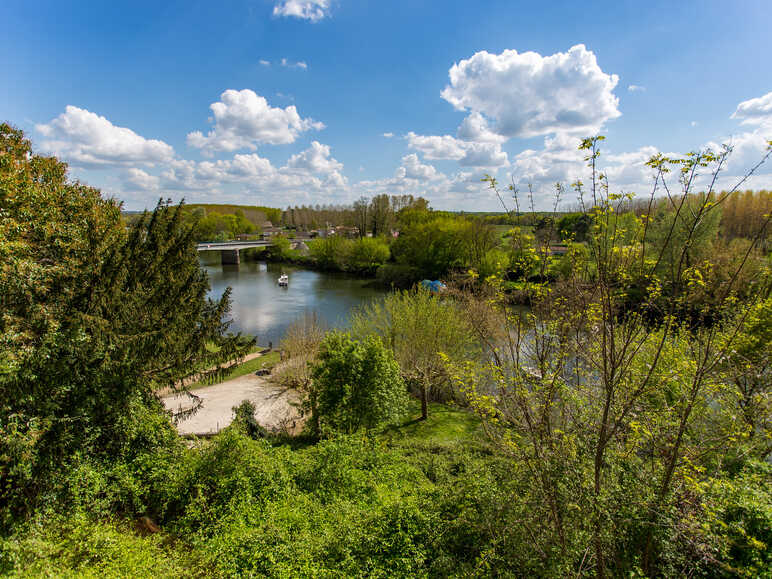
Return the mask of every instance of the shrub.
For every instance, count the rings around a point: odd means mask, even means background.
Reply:
[[[313,384],[309,402],[315,418],[314,427],[353,434],[361,428],[370,429],[393,422],[405,413],[407,402],[407,395],[405,385],[393,355],[376,336],[368,336],[361,340],[354,340],[348,333],[332,332],[327,334],[321,346],[317,361],[312,370]]]

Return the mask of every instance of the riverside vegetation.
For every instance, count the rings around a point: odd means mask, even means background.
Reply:
[[[349,333],[328,332],[310,317],[288,331],[275,379],[301,390],[309,416],[307,434],[295,439],[267,433],[253,422],[248,404],[238,408],[234,423],[214,438],[188,446],[177,434],[154,393],[202,373],[216,375],[255,346],[253,341],[227,333],[228,293],[212,302],[195,252],[195,230],[180,207],[162,203],[127,229],[117,203],[66,177],[65,164],[33,154],[23,133],[6,124],[0,128],[0,572],[10,576],[280,576],[769,576],[772,565],[772,408],[769,195],[713,190],[729,150],[650,159],[656,188],[643,200],[612,193],[600,168],[599,136],[582,142],[594,179],[572,185],[583,208],[576,217],[507,213],[505,231],[487,236],[488,220],[436,214],[423,207],[405,210],[401,235],[388,246],[396,267],[422,268],[421,273],[457,273],[450,291],[438,297],[419,289],[394,294],[357,312]],[[754,205],[754,226],[726,227],[723,208],[740,214],[748,197]],[[548,246],[564,237],[565,255],[553,255]],[[702,192],[693,183],[700,172],[710,178]],[[531,308],[514,305],[525,296]]]

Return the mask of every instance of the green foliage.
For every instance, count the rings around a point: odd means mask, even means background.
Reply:
[[[323,341],[312,372],[313,388],[311,395],[311,409],[318,417],[322,431],[355,432],[362,428],[372,429],[395,422],[406,410],[407,396],[404,383],[392,354],[376,336],[368,336],[360,340],[353,340],[349,334],[329,332]]]
[[[255,404],[248,400],[243,400],[239,405],[232,408],[234,415],[233,423],[236,428],[240,428],[252,439],[264,438],[269,434],[266,430],[258,424],[255,418],[256,409]]]
[[[71,516],[51,516],[43,521],[37,521],[19,528],[15,536],[0,541],[0,572],[9,577],[41,578],[46,577],[79,578],[126,577],[212,577],[211,568],[186,549],[172,546],[170,538],[164,534],[139,535],[133,525],[118,521],[96,521],[82,514]]]
[[[468,262],[470,254],[470,236],[471,224],[466,220],[441,217],[420,223],[416,223],[404,229],[392,244],[391,251],[396,261],[401,264],[417,268],[423,275],[432,279],[438,279],[454,268],[464,267]]]
[[[411,287],[423,277],[420,269],[414,266],[391,263],[386,263],[378,268],[376,272],[376,278],[380,284],[387,287],[407,289]]]
[[[200,204],[187,204],[188,209],[193,213],[200,213],[199,218],[212,213],[227,214],[235,214],[242,213],[255,227],[261,227],[266,220],[271,222],[275,226],[281,223],[282,215],[281,209],[261,206],[218,204]]]
[[[348,253],[353,242],[337,235],[334,235],[324,238],[312,240],[309,244],[310,255],[316,262],[319,267],[329,270],[343,270],[347,259]]]
[[[279,261],[288,261],[293,254],[291,248],[291,242],[285,235],[276,235],[271,238],[271,244],[269,247],[268,251],[272,259]]]
[[[535,273],[540,260],[538,253],[535,246],[535,237],[520,227],[515,227],[509,231],[509,270],[513,279],[518,280],[526,280]]]
[[[424,405],[422,415],[426,417],[428,401],[446,401],[454,397],[445,361],[449,359],[456,361],[475,358],[478,348],[469,323],[454,300],[440,298],[421,286],[411,291],[397,291],[389,294],[382,300],[373,300],[353,315],[351,321],[352,331],[357,337],[378,336],[392,352],[399,365],[401,373],[416,395],[420,395]]]
[[[237,210],[235,214],[221,214],[213,211],[208,213],[205,217],[198,219],[195,225],[195,239],[201,241],[222,241],[234,239],[240,234],[248,234],[257,231],[257,227],[249,220],[245,216],[242,210]]]
[[[352,272],[365,275],[373,275],[379,267],[388,261],[390,256],[389,245],[383,237],[374,238],[362,237],[355,240],[345,238],[337,235],[324,238],[312,240],[309,244],[310,255],[315,262],[317,266],[327,270]]]
[[[0,276],[0,297],[3,313],[0,326],[0,430],[8,436],[0,440],[0,499],[10,506],[3,511],[4,516],[27,510],[48,483],[48,476],[76,451],[118,456],[127,451],[138,421],[161,411],[153,392],[208,367],[218,374],[221,362],[239,357],[252,345],[236,336],[225,337],[223,318],[230,308],[228,291],[217,302],[206,299],[209,283],[205,272],[200,269],[192,229],[183,222],[182,208],[160,203],[152,214],[143,214],[127,232],[117,203],[102,198],[97,190],[67,181],[65,164],[32,154],[21,132],[0,124],[0,211],[3,215],[0,248],[3,264]],[[206,347],[214,342],[216,352]]]
[[[374,274],[378,268],[389,260],[390,256],[390,252],[388,244],[383,238],[371,238],[363,237],[353,242],[347,256],[347,265],[346,269],[370,275]]]
[[[564,216],[559,219],[556,224],[557,231],[562,241],[566,241],[583,242],[587,241],[592,225],[592,217],[585,213],[573,213]]]

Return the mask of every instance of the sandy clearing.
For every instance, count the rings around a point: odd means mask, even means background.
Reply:
[[[177,429],[180,434],[209,435],[217,432],[227,426],[233,419],[232,407],[236,406],[244,400],[250,400],[255,404],[256,410],[255,416],[258,423],[268,430],[281,430],[286,428],[293,435],[302,428],[302,420],[296,407],[291,404],[299,401],[298,392],[269,383],[264,379],[253,374],[249,374],[214,385],[190,391],[201,399],[202,405],[193,416],[182,420],[177,424]],[[184,393],[162,397],[166,409],[175,413],[192,407],[192,399]]]

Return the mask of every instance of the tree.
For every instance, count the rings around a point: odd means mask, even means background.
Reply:
[[[388,261],[390,257],[390,252],[388,244],[383,238],[369,238],[363,237],[353,242],[350,247],[346,260],[348,269],[366,274],[374,274],[378,267],[382,265]]]
[[[352,242],[349,240],[337,235],[330,235],[330,236],[314,240],[309,243],[309,248],[310,254],[321,268],[332,270],[343,269],[345,265]]]
[[[335,331],[327,334],[321,345],[317,360],[312,369],[313,384],[312,388],[311,409],[315,416],[322,432],[329,430],[352,434],[361,428],[370,429],[395,422],[406,411],[407,397],[405,385],[393,356],[377,336],[368,336],[361,340],[354,340],[350,334]]]
[[[359,231],[359,236],[362,238],[366,237],[368,229],[370,225],[369,216],[369,203],[366,197],[363,196],[354,202],[353,208],[355,224]]]
[[[392,254],[397,262],[418,268],[425,276],[436,279],[446,274],[451,269],[467,265],[469,257],[469,240],[471,227],[468,221],[462,219],[445,217],[438,217],[428,221],[414,224],[401,231],[399,236],[393,243],[391,248]]]
[[[446,400],[452,396],[450,381],[445,360],[459,361],[474,358],[478,349],[471,328],[454,301],[442,299],[419,286],[416,290],[392,292],[382,300],[370,302],[352,316],[352,332],[358,336],[378,335],[391,350],[408,385],[415,389],[421,401],[423,419],[428,418],[428,401],[433,400]]]
[[[272,236],[271,243],[268,250],[272,258],[276,260],[286,260],[290,256],[291,248],[291,242],[287,237],[281,234]]]
[[[639,569],[649,576],[675,575],[687,566],[714,556],[700,529],[701,517],[710,516],[703,491],[712,478],[722,478],[726,451],[749,430],[737,410],[737,389],[719,369],[723,363],[739,369],[751,359],[763,365],[767,353],[757,348],[766,336],[768,324],[754,307],[735,315],[743,271],[754,259],[753,246],[764,238],[771,216],[766,214],[750,245],[727,277],[715,279],[713,312],[685,324],[676,314],[704,285],[712,266],[710,250],[725,194],[718,195],[710,186],[705,195],[692,192],[696,173],[707,170],[714,185],[731,150],[695,152],[678,159],[658,155],[649,160],[655,183],[644,214],[616,217],[632,196],[612,193],[598,165],[600,136],[581,143],[592,176],[588,188],[581,181],[574,184],[582,209],[593,218],[584,255],[569,252],[572,267],[562,267],[568,277],[549,287],[531,289],[531,311],[516,310],[503,293],[478,299],[479,309],[490,308],[504,324],[503,339],[481,325],[478,330],[488,345],[485,364],[456,364],[458,386],[484,421],[486,430],[504,451],[514,456],[513,473],[533,497],[533,517],[544,523],[530,531],[535,538],[532,557],[548,562],[553,556],[567,562],[560,574],[591,572],[597,576],[633,574]],[[750,302],[769,295],[770,270],[756,267],[755,292],[745,294]],[[669,211],[653,214],[658,188],[667,190]],[[673,195],[669,174],[674,171],[681,186],[681,195]],[[745,377],[739,391],[757,389],[752,373]],[[635,286],[644,288],[631,308],[629,292]],[[737,345],[742,347],[737,356],[729,355]],[[750,338],[737,340],[745,331]]]
[[[371,227],[373,236],[384,235],[388,235],[393,225],[394,214],[393,213],[389,196],[385,194],[381,194],[372,198],[369,210]]]
[[[98,190],[67,180],[66,165],[55,158],[34,155],[23,133],[5,124],[0,125],[0,308],[4,314],[0,318],[0,500],[12,506],[6,514],[26,510],[49,478],[75,452],[119,456],[143,444],[132,438],[146,415],[162,411],[154,392],[163,387],[176,388],[183,378],[199,373],[204,377],[222,374],[225,361],[241,358],[253,342],[226,335],[229,290],[217,301],[208,300],[209,281],[199,264],[192,227],[184,223],[182,207],[160,203],[152,214],[145,213],[128,231],[122,222],[117,201],[103,198]]]

